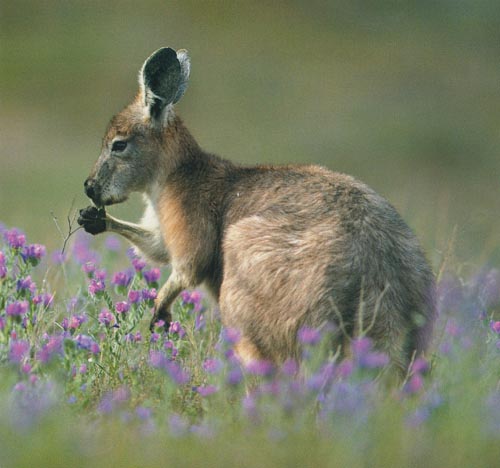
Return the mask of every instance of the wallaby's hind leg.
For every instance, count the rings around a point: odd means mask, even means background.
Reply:
[[[235,347],[235,351],[241,363],[245,366],[253,362],[257,361],[261,361],[264,359],[262,355],[255,344],[251,342],[248,338],[242,337],[238,342]]]

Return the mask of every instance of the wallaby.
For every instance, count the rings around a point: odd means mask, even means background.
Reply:
[[[332,349],[341,349],[348,355],[350,338],[365,334],[371,338],[376,348],[388,354],[394,367],[404,374],[414,356],[424,352],[429,343],[435,317],[433,276],[414,234],[390,204],[367,186],[353,178],[315,165],[265,166],[243,167],[202,150],[176,114],[173,107],[186,90],[190,71],[190,60],[186,51],[161,47],[146,60],[139,74],[139,91],[134,101],[111,120],[104,138],[101,154],[84,185],[86,194],[96,204],[81,211],[78,222],[90,233],[115,232],[129,240],[151,261],[171,265],[171,275],[158,293],[151,328],[161,319],[168,325],[171,319],[169,308],[182,290],[203,284],[218,302],[223,326],[238,329],[240,337],[235,349],[241,361],[266,360],[279,364],[288,358],[300,358],[300,345],[297,335],[301,327],[321,327],[328,323],[333,324]],[[146,207],[142,222],[138,225],[115,219],[105,212],[104,206],[124,202],[131,192],[143,192]]]

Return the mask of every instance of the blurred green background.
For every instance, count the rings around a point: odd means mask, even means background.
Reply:
[[[101,139],[109,118],[131,100],[137,90],[136,75],[147,55],[161,46],[189,49],[192,61],[191,84],[177,110],[203,148],[242,163],[314,162],[357,176],[389,199],[416,231],[435,267],[456,230],[455,253],[460,262],[500,263],[499,231],[500,157],[500,1],[470,0],[357,1],[353,0],[183,2],[155,1],[1,1],[0,15],[0,222],[25,229],[31,241],[45,242],[51,248],[61,247],[62,240],[52,219],[52,211],[64,229],[69,210],[88,205],[82,185],[100,150]],[[125,205],[111,208],[111,213],[132,220],[139,218],[141,202],[137,196]]]

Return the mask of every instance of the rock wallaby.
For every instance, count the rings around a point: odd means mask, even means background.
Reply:
[[[168,325],[171,319],[169,308],[182,290],[204,284],[218,302],[223,324],[241,333],[235,350],[244,364],[254,360],[268,360],[280,365],[286,358],[300,358],[300,345],[297,335],[301,327],[319,327],[332,323],[332,349],[349,353],[349,340],[364,333],[373,340],[375,348],[388,353],[393,367],[404,373],[414,356],[424,352],[429,343],[434,321],[434,278],[415,236],[393,207],[373,190],[354,178],[315,165],[263,166],[243,167],[202,150],[173,109],[186,90],[190,71],[190,60],[186,51],[161,48],[148,57],[140,71],[138,94],[131,104],[112,118],[105,135],[100,156],[84,184],[86,193],[95,205],[82,210],[78,222],[90,233],[115,232],[130,240],[150,261],[171,265],[171,275],[158,292],[152,326],[161,319]],[[122,221],[107,214],[103,206],[124,202],[132,191],[143,193],[146,208],[140,225]]]

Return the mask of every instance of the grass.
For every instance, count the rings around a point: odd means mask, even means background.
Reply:
[[[343,1],[214,3],[145,1],[139,10],[132,2],[25,2],[5,2],[0,16],[1,66],[0,217],[7,225],[25,228],[29,241],[46,244],[47,253],[26,263],[4,238],[6,228],[0,228],[0,250],[5,256],[5,276],[0,263],[0,465],[5,466],[201,466],[495,466],[500,458],[499,336],[495,324],[500,321],[498,266],[500,262],[498,207],[499,138],[498,61],[499,3],[491,0],[452,2],[355,2]],[[150,298],[131,304],[128,290],[151,290],[142,272],[136,272],[122,245],[111,251],[103,241],[72,237],[65,261],[54,261],[51,254],[62,242],[53,221],[53,214],[63,226],[69,210],[87,205],[81,185],[97,156],[106,121],[134,96],[137,72],[146,56],[161,45],[188,48],[193,64],[190,86],[178,109],[202,146],[240,163],[316,163],[357,176],[392,201],[418,235],[439,277],[440,314],[427,370],[413,371],[406,385],[394,388],[379,383],[383,367],[367,368],[354,361],[350,372],[319,346],[304,345],[309,354],[297,380],[278,371],[263,377],[246,372],[240,377],[212,305],[188,294],[175,304],[175,317],[186,333],[151,339],[146,327],[151,311]],[[81,268],[90,261],[106,273],[104,292],[89,294],[90,277]],[[116,302],[130,302],[118,328],[105,325],[105,308],[117,319]],[[130,220],[139,216],[139,201],[114,208],[113,214]],[[128,287],[111,284],[115,272],[133,270]],[[27,300],[27,311],[7,318],[6,306]],[[16,282],[30,275],[36,292],[19,289]],[[206,359],[220,359],[223,370],[208,373]],[[36,304],[41,293],[55,295],[49,305]],[[333,377],[320,368],[326,361],[333,365]],[[330,385],[328,392],[314,387],[317,381]],[[190,380],[181,384],[184,371]]]
[[[232,353],[235,331],[222,329],[215,310],[198,291],[184,292],[174,307],[174,321],[167,336],[159,327],[152,336],[147,330],[155,289],[168,272],[151,268],[134,255],[125,255],[124,246],[114,236],[100,241],[80,233],[70,243],[65,258],[28,243],[20,231],[3,228],[0,261],[0,445],[3,466],[144,466],[233,466],[236,459],[241,466],[493,466],[500,455],[500,383],[497,370],[500,357],[500,272],[492,267],[458,275],[449,265],[442,268],[438,286],[439,318],[429,360],[417,360],[401,385],[385,383],[386,359],[372,348],[368,337],[358,337],[353,343],[353,359],[340,362],[324,344],[328,337],[318,330],[302,330],[303,362],[298,372],[293,361],[276,370],[264,362],[243,370]]]

